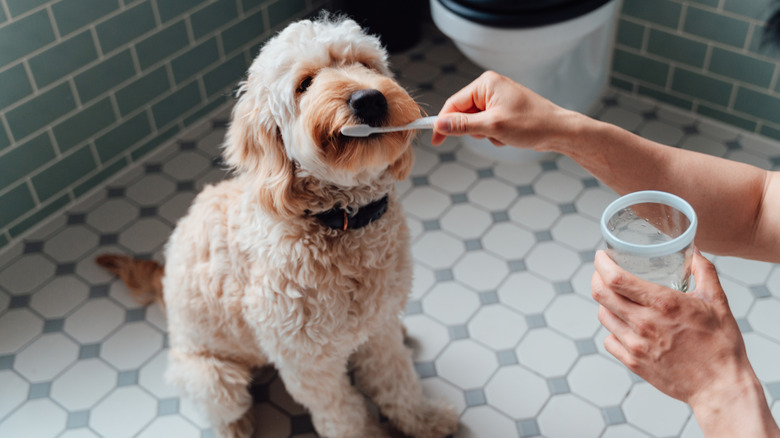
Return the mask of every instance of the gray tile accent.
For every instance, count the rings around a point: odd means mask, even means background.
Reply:
[[[697,126],[695,125],[687,125],[689,126],[684,126],[682,129],[685,134],[690,136],[699,134],[700,132]]]
[[[58,276],[70,275],[75,273],[76,264],[74,263],[65,263],[57,265],[57,266],[55,274]]]
[[[52,319],[44,321],[43,333],[50,333],[59,332],[63,330],[64,324],[64,319]]]
[[[466,403],[468,407],[473,407],[487,404],[485,395],[483,389],[474,389],[465,391],[465,395]]]
[[[498,362],[500,366],[514,365],[519,363],[518,359],[514,350],[504,350],[496,352]]]
[[[483,249],[483,247],[481,241],[482,240],[476,239],[465,240],[465,246],[467,251],[477,251]]]
[[[442,269],[440,270],[435,271],[435,274],[437,281],[441,282],[446,281],[450,281],[454,279],[454,275],[451,269]]]
[[[561,295],[574,293],[574,290],[570,282],[566,281],[562,281],[564,282],[558,282],[554,283],[554,288],[557,294]]]
[[[12,296],[10,299],[8,309],[24,308],[29,307],[30,299],[30,295],[19,295],[17,296]]]
[[[524,186],[518,186],[516,189],[519,196],[529,196],[534,194],[535,192],[532,186],[528,185]]]
[[[594,188],[599,186],[599,181],[595,178],[586,178],[581,180],[582,184],[583,184],[584,188]]]
[[[140,308],[130,309],[126,311],[125,323],[129,323],[144,320],[146,314],[146,310],[145,306]]]
[[[580,355],[582,356],[597,353],[598,351],[597,347],[595,343],[592,339],[582,339],[574,341]]]
[[[440,230],[441,228],[440,223],[439,221],[434,219],[435,220],[429,220],[423,221],[423,227],[424,231],[431,231]]]
[[[731,140],[724,143],[725,145],[729,151],[733,151],[742,149],[742,147],[738,140]]]
[[[157,215],[158,211],[157,212],[157,207],[153,206],[145,206],[147,207],[142,207],[139,212],[139,216],[143,218],[144,217],[152,217]]]
[[[548,231],[537,231],[533,233],[537,242],[544,242],[553,240],[553,238],[550,232]]]
[[[771,296],[771,294],[765,285],[754,285],[749,288],[752,294],[757,298],[766,298]]]
[[[15,355],[3,355],[1,356],[0,357],[0,370],[12,369],[14,363]]]
[[[415,363],[415,369],[419,377],[422,378],[434,377],[437,376],[434,362],[423,362],[421,363]]]
[[[513,260],[508,262],[508,266],[510,271],[513,272],[523,272],[527,270],[526,266],[523,260]]]
[[[88,425],[90,412],[87,410],[80,411],[72,412],[68,413],[67,421],[66,425],[66,429],[75,429],[85,427]]]
[[[507,211],[498,211],[496,212],[492,212],[491,215],[493,222],[496,223],[508,222],[510,219],[509,215]]]
[[[150,163],[152,164],[147,164],[144,169],[146,174],[150,174],[161,173],[162,171],[162,164],[160,163]]]
[[[179,412],[179,398],[171,398],[169,399],[163,399],[159,401],[157,415],[160,416],[175,414]]]
[[[453,153],[448,153],[450,152],[446,153],[439,154],[439,159],[441,163],[451,162],[456,160],[456,155]]]
[[[448,327],[449,336],[452,341],[456,340],[465,339],[469,337],[468,329],[466,325],[457,325]]]
[[[104,284],[100,285],[95,285],[90,288],[89,297],[91,299],[96,298],[107,297],[109,293],[110,288],[110,284]]]
[[[121,198],[125,197],[125,188],[123,187],[115,187],[113,188],[108,188],[107,193],[107,197],[110,198]]]
[[[67,217],[67,225],[80,225],[85,223],[86,221],[86,214],[80,213],[76,214],[69,214]]]
[[[459,204],[468,202],[468,199],[466,194],[453,194],[450,196],[452,204]]]
[[[194,191],[195,189],[195,183],[191,181],[183,181],[185,182],[181,182],[177,183],[177,187],[176,188],[177,192],[185,192]]]
[[[414,187],[427,186],[429,185],[429,181],[427,176],[413,176],[411,180],[412,184]]]
[[[94,344],[82,345],[79,352],[78,359],[81,360],[99,357],[100,351],[100,344]]]
[[[570,214],[577,213],[577,211],[576,207],[573,203],[569,203],[567,204],[563,204],[559,205],[559,209],[562,214]]]
[[[117,244],[119,240],[119,235],[117,234],[103,234],[105,235],[100,235],[99,241],[99,245],[102,246],[108,246]]]
[[[423,311],[422,305],[420,301],[409,301],[406,306],[405,313],[408,315],[413,315],[422,313]]]
[[[550,391],[554,395],[570,393],[570,389],[566,377],[554,377],[556,378],[551,378],[547,380],[547,384]]]
[[[23,252],[23,254],[32,254],[39,253],[43,252],[44,241],[32,241],[30,242],[25,242]]]
[[[587,251],[583,251],[579,252],[580,260],[587,263],[592,262],[595,260],[595,255],[596,251],[594,250],[585,250]]]
[[[32,383],[30,386],[28,396],[28,400],[36,399],[41,398],[45,398],[49,396],[51,388],[51,382],[40,382],[38,383]]]
[[[130,370],[126,371],[119,371],[117,385],[119,387],[125,386],[134,385],[138,383],[138,374],[139,374],[137,370]]]
[[[492,168],[487,168],[485,169],[481,169],[477,171],[477,174],[478,178],[483,179],[491,178],[495,176]]]
[[[551,171],[558,170],[558,166],[556,162],[554,161],[544,161],[540,163],[540,165],[543,171]]]
[[[529,438],[541,436],[541,432],[535,418],[520,420],[516,423],[518,432],[521,438]]]
[[[780,382],[771,382],[773,383],[768,383],[766,384],[767,390],[770,395],[774,401],[779,400],[780,400]]]
[[[547,326],[546,320],[543,314],[536,314],[532,315],[526,315],[526,321],[530,329],[542,328]]]
[[[740,330],[741,333],[749,333],[753,331],[752,327],[746,318],[738,318],[736,321]]]
[[[607,425],[614,425],[626,423],[626,419],[619,405],[610,407],[602,408],[602,414]]]
[[[487,305],[499,303],[499,298],[496,291],[487,291],[479,293],[479,298],[482,305]]]

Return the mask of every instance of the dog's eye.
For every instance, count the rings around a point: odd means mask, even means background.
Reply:
[[[307,76],[300,82],[296,90],[296,94],[301,94],[305,92],[313,82],[313,77],[309,76]]]

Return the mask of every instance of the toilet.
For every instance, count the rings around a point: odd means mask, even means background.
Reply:
[[[431,15],[437,28],[452,40],[464,55],[482,68],[495,71],[511,78],[561,106],[575,111],[586,112],[594,105],[607,84],[613,37],[619,0],[430,0]],[[476,152],[490,158],[517,162],[539,159],[545,155],[535,151],[508,147],[498,148],[488,141],[462,137],[462,141]]]

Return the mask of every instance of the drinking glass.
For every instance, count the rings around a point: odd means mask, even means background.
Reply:
[[[694,238],[697,226],[697,216],[690,204],[681,198],[670,193],[658,191],[639,191],[621,197],[610,204],[603,212],[600,225],[607,247],[606,252],[617,264],[627,271],[643,279],[684,292],[688,290],[690,277]]]

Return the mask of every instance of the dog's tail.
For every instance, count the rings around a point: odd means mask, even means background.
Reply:
[[[123,255],[107,254],[96,257],[96,263],[111,272],[122,280],[127,285],[130,290],[132,295],[137,302],[144,306],[157,302],[163,305],[162,283],[162,279],[164,272],[164,266],[154,261],[136,259]]]

